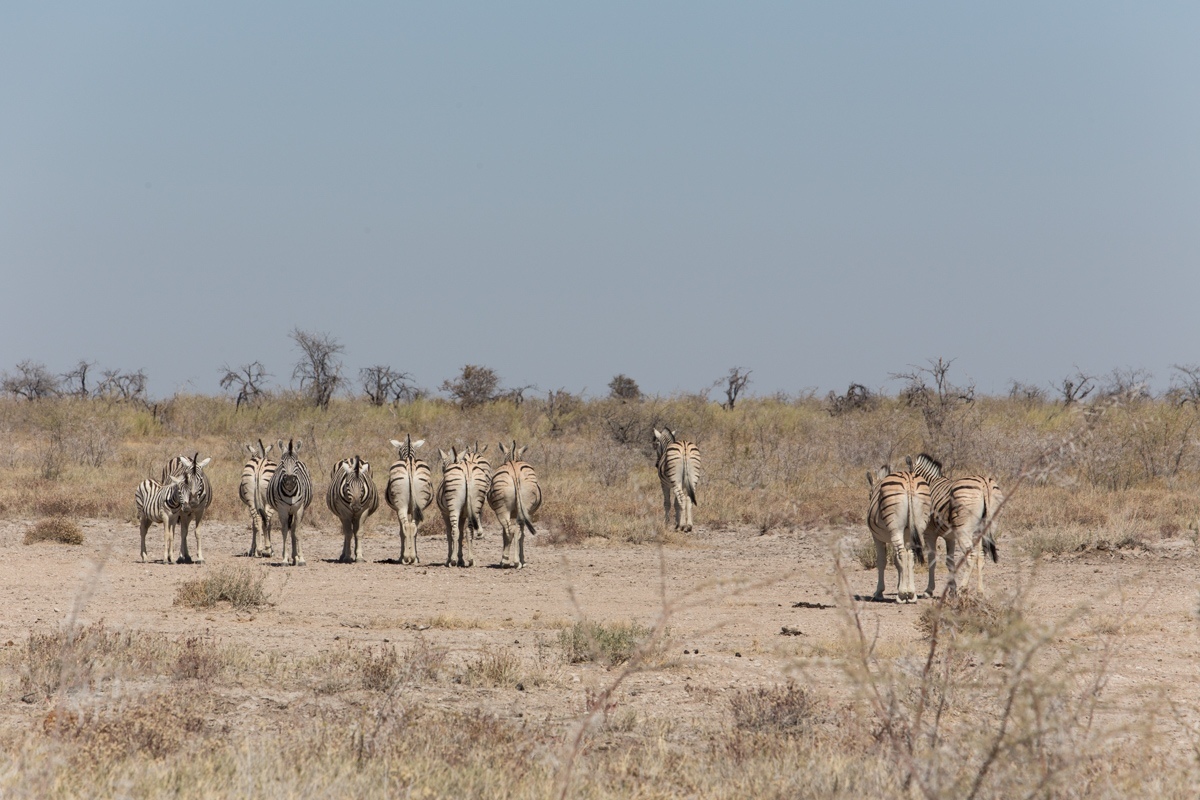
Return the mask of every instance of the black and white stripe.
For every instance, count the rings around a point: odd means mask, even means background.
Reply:
[[[542,494],[535,471],[530,464],[520,459],[526,451],[527,447],[518,448],[514,440],[511,450],[500,443],[499,448],[504,460],[492,476],[487,500],[502,528],[503,545],[501,567],[512,567],[521,568],[525,565],[524,548],[524,537],[526,529],[532,534],[537,534],[530,519],[542,503]],[[516,553],[512,553],[515,539]]]
[[[331,471],[330,482],[326,495],[327,507],[341,522],[344,539],[343,549],[339,562],[354,563],[362,559],[360,532],[365,520],[378,509],[379,496],[371,475],[370,464],[356,455],[338,462]]]
[[[974,475],[951,479],[943,475],[942,464],[923,452],[915,460],[915,470],[926,478],[931,485],[932,503],[929,525],[924,536],[928,552],[929,574],[926,596],[932,596],[935,589],[936,542],[939,537],[945,541],[949,594],[957,592],[958,571],[967,566],[967,586],[972,570],[976,574],[978,591],[983,592],[983,557],[985,553],[995,562],[999,559],[995,541],[995,514],[1005,497],[993,476]],[[955,560],[956,550],[963,555]]]
[[[146,535],[152,522],[164,525],[164,550],[163,563],[168,564],[174,563],[172,548],[175,528],[179,522],[182,510],[190,500],[187,484],[182,477],[175,476],[162,483],[151,478],[144,479],[135,490],[135,502],[136,514],[139,520],[141,541],[140,557],[143,564],[147,559]]]
[[[268,557],[273,554],[270,531],[274,511],[266,504],[266,488],[276,468],[276,463],[268,457],[273,445],[265,445],[259,438],[257,450],[252,444],[244,445],[250,456],[243,468],[239,489],[239,498],[248,507],[251,517],[252,537],[247,555]]]
[[[437,494],[437,502],[446,524],[448,551],[446,566],[470,567],[474,565],[472,540],[481,527],[481,516],[490,483],[490,464],[482,456],[483,449],[477,447],[475,451],[466,451],[461,454],[452,449],[451,454],[439,450],[443,465],[443,478]]]
[[[299,529],[303,515],[311,503],[313,495],[313,485],[307,468],[298,456],[302,441],[289,439],[286,450],[281,439],[278,443],[279,459],[276,469],[267,486],[267,505],[274,509],[279,521],[282,536],[281,557],[285,563],[303,566],[306,562],[303,556],[299,535]],[[288,558],[289,537],[291,546],[291,559]]]
[[[212,499],[211,482],[202,469],[210,463],[211,458],[199,459],[199,452],[190,458],[183,455],[172,458],[164,468],[162,480],[164,485],[172,475],[182,477],[188,488],[189,500],[181,509],[180,518],[181,545],[179,562],[203,564],[204,560],[199,526]],[[196,555],[194,560],[189,552],[188,539],[189,526],[194,533],[196,542]]]
[[[424,440],[411,441],[411,435],[406,435],[405,441],[391,440],[391,444],[398,449],[398,460],[391,464],[385,494],[386,502],[396,513],[401,535],[401,547],[400,564],[420,564],[416,549],[417,531],[424,518],[424,511],[433,500],[434,488],[431,470],[427,462],[416,457],[416,451],[424,444]]]
[[[914,574],[914,556],[919,561],[924,561],[921,539],[928,525],[931,503],[931,491],[929,483],[924,477],[911,471],[892,471],[887,465],[873,472],[867,472],[867,479],[870,490],[867,520],[876,550],[877,584],[874,599],[881,600],[884,596],[887,547],[891,544],[898,578],[897,603],[916,602]]]
[[[675,430],[665,429],[661,432],[654,428],[654,445],[657,457],[656,466],[664,497],[664,525],[669,524],[673,504],[675,512],[675,529],[686,532],[693,531],[692,507],[697,505],[696,491],[700,478],[700,451],[694,443],[677,439]]]

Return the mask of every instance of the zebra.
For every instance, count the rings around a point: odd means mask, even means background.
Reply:
[[[448,545],[447,566],[471,567],[474,563],[472,542],[474,533],[479,532],[481,516],[489,487],[490,465],[482,456],[482,450],[477,447],[475,453],[469,450],[459,453],[453,448],[450,453],[439,451],[443,465],[443,477],[436,496],[438,506],[445,520]]]
[[[268,456],[273,446],[269,444],[265,445],[259,438],[257,451],[251,444],[244,445],[250,456],[243,468],[239,489],[239,498],[250,510],[252,533],[250,548],[246,555],[269,557],[273,554],[270,531],[271,521],[274,512],[266,503],[266,488],[277,466]]]
[[[966,582],[969,587],[972,566],[977,577],[978,591],[983,592],[982,566],[984,552],[996,563],[998,554],[994,539],[994,515],[1005,498],[995,479],[989,476],[975,475],[950,480],[942,474],[942,464],[923,452],[915,460],[915,470],[929,481],[932,499],[929,524],[925,534],[925,546],[930,553],[928,582],[924,597],[932,596],[935,588],[936,541],[940,537],[945,540],[949,595],[957,593],[957,572],[965,564],[968,570]],[[961,562],[955,562],[956,547],[962,551]]]
[[[327,506],[334,515],[340,519],[344,538],[343,552],[338,560],[343,563],[354,563],[362,559],[360,531],[367,518],[378,510],[379,496],[371,475],[369,463],[356,456],[338,461],[331,472],[330,483],[326,496]]]
[[[697,446],[693,443],[677,439],[675,431],[666,428],[661,432],[655,429],[653,442],[657,458],[656,465],[664,497],[664,525],[669,525],[673,502],[675,513],[675,530],[689,532],[693,531],[692,508],[697,505],[696,488],[700,479],[700,455]]]
[[[473,473],[476,487],[484,499],[480,504],[480,513],[482,513],[483,505],[490,490],[492,471],[490,460],[484,457],[488,446],[483,444],[482,447],[477,439],[474,446],[467,446],[462,454],[463,458],[470,460],[477,469]],[[481,524],[473,533],[474,539],[479,539],[485,536]]]
[[[531,465],[520,459],[528,447],[518,448],[514,440],[512,448],[508,450],[503,443],[498,444],[500,451],[505,460],[492,476],[488,495],[488,501],[502,528],[503,547],[501,566],[521,568],[525,565],[524,548],[524,538],[526,527],[531,534],[537,534],[529,517],[537,511],[542,501],[542,495],[535,471]],[[514,539],[517,545],[516,559],[513,554]]]
[[[883,600],[888,544],[892,546],[898,579],[897,603],[916,603],[914,576],[914,558],[924,564],[921,538],[927,529],[931,506],[931,488],[926,478],[913,471],[910,457],[907,471],[892,472],[890,467],[885,465],[877,470],[866,472],[869,491],[868,526],[874,541],[878,579],[873,599]]]
[[[307,468],[298,456],[302,441],[289,439],[286,450],[281,439],[278,443],[279,459],[275,472],[268,483],[266,497],[267,505],[274,509],[279,521],[282,539],[281,556],[284,562],[300,566],[306,565],[298,533],[304,513],[311,503],[313,492],[313,485]],[[287,556],[289,535],[291,540],[291,561]]]
[[[164,527],[164,564],[174,564],[172,549],[175,528],[179,522],[183,508],[191,501],[188,484],[182,476],[171,476],[168,480],[162,483],[151,478],[144,479],[135,490],[135,501],[136,515],[139,519],[141,540],[140,555],[141,562],[145,563],[147,558],[146,536],[151,523],[161,523]]]
[[[385,494],[386,503],[396,512],[401,531],[401,548],[400,563],[405,565],[420,564],[416,548],[416,536],[419,525],[423,522],[425,510],[433,500],[434,486],[429,464],[416,457],[415,451],[424,444],[424,440],[411,441],[411,435],[407,435],[404,443],[393,439],[390,443],[398,450],[398,460],[391,464]]]
[[[212,499],[211,482],[202,469],[210,463],[211,457],[199,462],[199,452],[191,458],[182,455],[172,458],[164,468],[161,482],[165,483],[172,476],[181,476],[188,486],[190,501],[181,509],[180,520],[181,544],[179,563],[204,564],[199,525]],[[188,544],[188,535],[189,525],[195,534],[197,555],[194,561],[190,555]]]

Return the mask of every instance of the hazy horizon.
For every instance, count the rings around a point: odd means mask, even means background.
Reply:
[[[287,334],[296,328],[337,338],[352,383],[361,367],[386,363],[432,391],[470,362],[495,369],[505,384],[604,395],[614,374],[628,374],[650,395],[700,391],[736,365],[753,371],[749,394],[844,391],[852,381],[895,394],[894,374],[938,358],[955,359],[952,378],[998,396],[1015,380],[1047,388],[1069,374],[1143,368],[1163,390],[1175,364],[1200,364],[1200,321],[1192,307],[1200,284],[1200,106],[1192,83],[1200,70],[1200,8],[1018,3],[986,8],[952,4],[560,4],[226,3],[179,7],[122,1],[107,5],[15,3],[0,10],[0,92],[7,114],[0,132],[0,267],[8,278],[0,305],[0,372],[27,358],[64,373],[81,360],[149,375],[151,396],[217,392],[222,367],[261,361],[285,388],[298,354]]]

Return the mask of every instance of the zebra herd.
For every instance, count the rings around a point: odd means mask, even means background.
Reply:
[[[907,470],[893,471],[887,465],[867,474],[869,490],[868,525],[875,544],[878,577],[874,599],[881,600],[884,594],[887,547],[891,545],[898,578],[897,603],[911,603],[917,600],[914,582],[914,560],[924,564],[928,553],[928,583],[920,597],[930,597],[934,594],[937,539],[942,538],[945,544],[949,594],[957,592],[957,573],[960,568],[967,567],[968,585],[972,568],[975,573],[979,592],[983,590],[982,564],[984,552],[995,562],[998,556],[994,540],[994,517],[1005,496],[992,476],[974,475],[953,479],[943,476],[942,464],[923,452],[916,459],[906,458]],[[955,559],[956,549],[962,553],[960,561]]]
[[[416,454],[425,442],[407,435],[404,441],[390,440],[398,459],[390,465],[383,497],[398,519],[401,541],[400,564],[419,564],[416,532],[434,499],[445,521],[448,551],[445,566],[474,566],[473,539],[478,538],[485,501],[491,508],[502,529],[501,567],[523,568],[526,563],[524,543],[525,533],[536,534],[532,518],[542,504],[542,493],[534,467],[523,459],[527,446],[498,444],[502,462],[494,472],[485,455],[487,445],[440,451],[443,478],[435,490],[431,467]],[[281,558],[285,564],[305,566],[299,527],[313,497],[313,480],[300,456],[301,440],[278,441],[278,460],[271,460],[272,446],[245,444],[249,457],[244,465],[238,492],[251,517],[251,538],[247,556],[272,557],[271,522],[277,520],[281,535]],[[196,537],[196,563],[203,563],[198,525],[212,498],[211,485],[203,470],[211,459],[198,460],[200,455],[176,457],[164,468],[161,481],[147,479],[136,488],[135,502],[141,530],[141,561],[147,561],[146,535],[152,522],[164,525],[164,563],[174,563],[172,544],[177,526],[181,529],[180,563],[193,563],[188,547],[189,523]],[[342,524],[343,546],[338,562],[353,563],[363,559],[360,532],[367,518],[379,509],[379,496],[368,462],[357,455],[341,460],[333,467],[326,495],[327,506]],[[693,531],[692,511],[700,476],[700,452],[694,443],[678,439],[673,429],[655,430],[653,442],[664,499],[665,525],[674,509],[676,530]]]
[[[413,441],[410,434],[403,442],[391,440],[399,458],[390,466],[383,497],[397,515],[401,536],[400,564],[420,564],[416,549],[416,532],[434,498],[446,522],[448,549],[446,566],[474,566],[473,539],[479,535],[484,504],[488,502],[502,527],[503,540],[502,567],[525,567],[524,534],[536,533],[532,519],[543,500],[535,469],[522,459],[527,447],[499,445],[503,463],[494,471],[484,455],[487,445],[439,452],[443,463],[442,480],[435,490],[430,465],[415,454],[425,441]],[[301,440],[278,441],[278,460],[270,459],[272,445],[244,445],[249,454],[239,484],[239,498],[251,513],[251,541],[247,556],[274,556],[271,534],[272,520],[277,521],[281,534],[281,558],[285,564],[306,565],[299,533],[301,521],[313,498],[313,481],[300,456]],[[203,563],[198,525],[211,499],[211,486],[202,470],[211,460],[179,456],[164,468],[162,481],[147,479],[135,491],[135,503],[141,529],[141,560],[146,561],[146,534],[152,522],[164,525],[164,563],[174,563],[172,544],[176,527],[181,528],[181,563],[192,563],[187,538],[189,521],[196,536],[197,563]],[[340,460],[331,471],[326,497],[327,507],[340,521],[344,540],[339,562],[354,563],[363,559],[360,533],[366,520],[379,509],[379,495],[368,462],[357,455]]]

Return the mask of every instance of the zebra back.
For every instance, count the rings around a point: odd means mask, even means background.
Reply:
[[[896,533],[905,538],[918,561],[924,564],[924,550],[921,536],[926,526],[932,504],[931,488],[927,479],[921,474],[911,471],[891,471],[890,467],[884,466],[874,472],[866,473],[870,490],[867,519],[869,529],[876,538],[889,539]]]
[[[467,450],[461,453],[454,449],[448,454],[440,450],[443,463],[443,478],[437,494],[437,503],[443,515],[449,515],[452,508],[465,515],[472,529],[480,530],[480,517],[490,486],[490,463],[481,456],[482,450],[477,446],[475,451]]]
[[[299,459],[298,454],[302,442],[298,440],[289,440],[286,450],[281,439],[278,443],[280,455],[276,468],[267,485],[267,505],[273,508],[280,514],[280,509],[307,509],[311,502],[313,494],[313,485],[306,465]]]
[[[419,524],[423,520],[423,512],[433,500],[433,485],[432,474],[428,463],[416,457],[415,451],[424,444],[424,440],[411,441],[411,435],[407,435],[404,443],[391,439],[391,444],[398,449],[398,460],[391,464],[385,494],[385,500],[392,509],[398,513],[402,512]]]
[[[268,457],[273,445],[265,445],[259,438],[257,451],[250,443],[244,446],[251,456],[244,465],[239,486],[239,497],[244,504],[255,510],[262,509],[265,502],[266,486],[277,465]]]
[[[498,446],[505,459],[492,476],[488,496],[489,505],[498,516],[503,509],[514,509],[519,519],[527,524],[532,533],[536,533],[529,517],[541,506],[542,494],[534,468],[528,463],[519,458],[529,449],[525,447],[518,448],[515,440],[510,451],[502,442]]]
[[[914,468],[929,480],[932,494],[931,521],[941,533],[970,528],[973,536],[975,524],[980,524],[988,526],[983,537],[983,548],[993,561],[998,560],[991,521],[1004,496],[997,482],[992,476],[974,475],[951,479],[942,474],[942,464],[923,452],[915,460]]]
[[[662,484],[666,487],[685,492],[693,504],[698,506],[696,491],[700,478],[700,455],[698,447],[692,442],[678,439],[675,431],[668,429],[661,431],[654,429],[654,442],[657,458],[656,467]]]
[[[326,495],[327,505],[332,513],[340,519],[346,521],[365,512],[369,515],[376,512],[379,502],[379,496],[370,472],[370,464],[356,455],[338,462],[331,471],[330,482]]]

